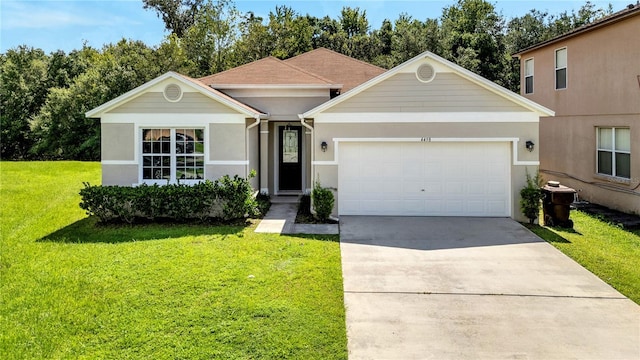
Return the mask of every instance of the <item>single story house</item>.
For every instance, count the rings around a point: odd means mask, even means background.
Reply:
[[[519,191],[526,183],[526,173],[534,175],[538,167],[538,124],[540,116],[554,116],[552,111],[429,52],[424,53],[388,71],[325,49],[317,49],[287,60],[270,57],[197,80],[172,72],[167,73],[88,112],[87,117],[101,119],[103,185],[134,185],[144,183],[188,183],[237,174],[245,176],[254,169],[258,175],[251,184],[263,193],[280,195],[308,193],[316,182],[333,189],[336,196],[335,215],[466,216],[523,218],[519,208]]]

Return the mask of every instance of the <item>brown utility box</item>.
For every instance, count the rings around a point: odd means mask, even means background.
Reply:
[[[558,226],[568,228],[573,228],[573,222],[570,218],[570,206],[574,201],[576,190],[562,185],[555,181],[550,181],[542,188],[543,196],[543,204],[544,226]]]

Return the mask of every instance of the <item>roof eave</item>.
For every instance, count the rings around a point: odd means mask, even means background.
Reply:
[[[343,87],[343,84],[220,84],[215,83],[207,85],[214,89],[339,89]]]

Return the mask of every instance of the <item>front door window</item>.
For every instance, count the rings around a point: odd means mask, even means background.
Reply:
[[[285,129],[283,132],[283,142],[282,146],[283,156],[283,162],[288,163],[296,163],[299,161],[298,152],[298,130],[289,130]]]

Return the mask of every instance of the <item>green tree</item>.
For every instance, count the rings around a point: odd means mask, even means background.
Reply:
[[[261,59],[270,55],[272,48],[272,44],[270,44],[270,37],[267,26],[263,24],[263,18],[254,15],[254,13],[250,12],[241,17],[242,21],[239,22],[239,38],[234,45],[232,52],[234,54],[232,66],[236,66]]]
[[[338,20],[330,18],[328,15],[322,18],[309,17],[310,24],[313,28],[313,33],[312,40],[313,48],[318,48],[323,47],[338,52],[342,53],[347,40],[346,35],[342,29],[342,26]]]
[[[418,20],[413,18],[407,14],[401,14],[395,22],[395,30],[392,39],[392,45],[393,65],[395,66],[412,58],[427,50],[437,54],[441,53],[440,52],[438,24],[437,20],[428,19],[424,22]]]
[[[341,31],[345,39],[343,46],[340,52],[344,54],[364,61],[371,62],[377,55],[380,52],[381,44],[376,37],[372,37],[369,32],[370,28],[365,10],[360,10],[359,8],[343,7],[339,20],[341,27]]]
[[[32,139],[29,132],[29,119],[35,115],[45,101],[48,91],[48,58],[42,50],[24,46],[20,46],[7,52],[0,57],[0,142],[1,158],[6,160],[11,159],[23,159],[28,157],[28,151],[32,144]]]
[[[444,8],[441,20],[441,43],[443,56],[463,67],[500,84],[504,84],[504,72],[506,61],[504,39],[504,18],[498,14],[492,4],[484,0],[458,0],[455,5]]]
[[[205,0],[142,0],[144,9],[153,9],[156,13],[163,21],[167,30],[181,38],[185,35],[187,30],[194,24],[197,16]]]
[[[187,55],[186,50],[182,43],[182,40],[174,34],[169,34],[158,47],[155,52],[156,61],[155,62],[159,68],[161,73],[172,71],[191,76],[197,76],[198,72],[194,63]]]
[[[194,24],[187,30],[185,35],[182,39],[186,54],[195,66],[195,76],[199,77],[222,71],[228,69],[232,61],[230,57],[232,46],[236,40],[237,36],[237,21],[238,13],[235,7],[230,1],[224,0],[220,0],[213,2],[209,1],[202,5],[196,16]]]
[[[290,7],[284,6],[277,6],[274,12],[270,12],[269,17],[269,21],[267,27],[269,36],[268,37],[272,45],[270,55],[282,59],[289,58],[303,53],[313,49],[312,44],[313,29],[307,17],[301,16]]]
[[[85,72],[76,77],[68,87],[55,87],[50,89],[45,102],[38,113],[29,123],[34,143],[30,151],[33,156],[40,159],[98,160],[100,156],[100,125],[98,120],[85,118],[84,113],[89,110],[111,100],[159,75],[162,70],[157,65],[154,51],[139,41],[123,40],[115,44],[106,45],[100,53],[88,47],[82,50],[82,56],[90,65]]]

